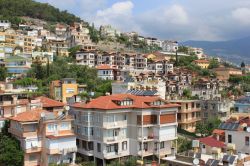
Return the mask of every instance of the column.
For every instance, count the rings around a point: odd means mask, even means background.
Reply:
[[[72,164],[75,164],[76,154],[77,153],[73,152],[72,157]]]

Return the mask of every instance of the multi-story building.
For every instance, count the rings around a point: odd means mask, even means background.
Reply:
[[[198,100],[170,100],[171,103],[173,103],[181,105],[181,107],[178,112],[177,118],[178,122],[178,127],[180,127],[182,129],[186,130],[190,132],[194,132],[196,127],[197,122],[201,121],[201,108],[200,101]]]
[[[91,67],[95,67],[96,63],[97,56],[95,52],[93,51],[80,51],[76,53],[76,64],[81,65],[85,65]]]
[[[27,73],[27,72],[31,67],[31,60],[30,60],[26,58],[24,58],[20,56],[10,56],[5,59],[5,67],[7,68],[7,72],[10,74],[17,76],[19,76]]]
[[[59,56],[67,56],[65,57],[69,56],[69,50],[68,52],[69,46],[69,42],[65,39],[67,38],[51,37],[47,37],[45,41],[44,39],[43,47],[47,49],[47,51],[52,52],[56,55]]]
[[[6,119],[14,116],[18,114],[26,111],[29,110],[28,105],[29,102],[28,101],[25,96],[26,96],[25,94],[17,93],[5,93],[5,91],[0,89],[0,130],[4,125],[4,123]]]
[[[156,95],[162,98],[163,99],[165,99],[166,91],[166,84],[164,81],[160,80],[155,80],[155,79],[153,80],[134,81],[131,80],[130,82],[126,81],[121,81],[113,82],[112,85],[112,94],[116,94],[131,93],[137,93],[137,95],[145,95],[147,94],[146,93],[142,93],[140,94],[140,92],[149,92],[147,95]]]
[[[135,65],[134,63],[134,69],[144,70],[147,69],[147,58],[144,57],[144,55],[138,54],[137,54],[134,59],[134,61]]]
[[[91,38],[90,40],[89,29],[85,27],[83,27],[82,23],[73,23],[75,24],[71,27],[70,28],[71,47],[78,46],[84,46],[92,43]]]
[[[246,96],[243,96],[235,100],[235,102],[234,107],[236,112],[241,113],[250,113],[250,94],[246,94]]]
[[[221,95],[220,92],[223,88],[224,85],[223,85],[221,81],[217,80],[209,80],[205,78],[204,78],[197,80],[194,84],[192,88],[192,96],[196,96],[200,98],[198,99],[205,100],[219,100],[221,99]]]
[[[223,131],[223,136],[225,139],[225,144],[230,145],[230,149],[229,149],[231,152],[243,154],[250,154],[250,147],[249,149],[250,143],[249,145],[250,139],[250,125],[249,127],[250,121],[249,114],[245,113],[245,114],[240,113],[242,114],[232,114],[231,118],[230,118],[226,121],[221,123],[219,127],[219,129]]]
[[[203,59],[199,59],[192,62],[198,66],[203,69],[207,69],[209,66],[210,62],[207,60]]]
[[[176,52],[178,49],[178,42],[176,41],[163,41],[162,46],[162,51],[167,52]]]
[[[103,96],[93,100],[88,103],[75,103],[71,108],[71,114],[75,116],[74,127],[77,138],[78,153],[88,157],[95,161],[97,165],[104,165],[109,164],[110,160],[129,156],[139,156],[142,158],[149,157],[154,155],[160,158],[162,158],[171,153],[172,142],[177,138],[177,113],[179,105],[175,104],[170,104],[158,97],[135,96],[128,94],[116,94],[118,95]]]
[[[11,27],[11,23],[7,20],[0,20],[0,29],[1,29],[5,30],[10,28]]]
[[[86,88],[86,85],[79,85],[76,81],[75,79],[71,78],[65,78],[61,80],[56,80],[51,82],[50,87],[50,97],[56,100],[61,101],[65,103],[70,100],[73,96],[78,95],[80,93],[84,92]]]
[[[9,132],[20,141],[21,148],[24,152],[24,166],[33,166],[40,165],[47,166],[51,163],[57,164],[68,163],[75,163],[75,154],[77,150],[76,145],[76,137],[71,129],[71,123],[73,119],[65,113],[61,111],[57,113],[51,112],[46,111],[41,109],[34,109],[22,113],[10,118],[10,125]]]
[[[234,102],[228,99],[229,100],[224,99],[226,100],[201,100],[200,105],[201,103],[201,107],[202,115],[201,113],[203,120],[206,120],[212,118],[217,117],[222,120],[225,120],[230,116],[231,112],[232,107],[233,109],[234,103]]]
[[[97,72],[97,76],[102,79],[105,80],[119,80],[120,76],[119,78],[119,71],[117,67],[117,66],[101,65],[97,66],[96,65]]]
[[[105,26],[100,26],[100,32],[101,36],[106,37],[115,38],[113,37],[120,36],[121,32],[120,34],[120,31],[117,30],[110,25],[103,25]]]

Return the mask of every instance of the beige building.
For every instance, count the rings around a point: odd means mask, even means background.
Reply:
[[[68,116],[64,109],[57,112],[53,112],[42,110],[42,108],[36,108],[16,115],[16,116],[10,118],[10,125],[9,132],[20,141],[21,148],[24,152],[24,166],[36,166],[38,165],[47,166],[51,163],[57,164],[68,163],[73,163],[73,165],[75,161],[76,145],[76,138],[71,128],[71,123],[73,119],[69,116]]]
[[[218,79],[223,80],[228,80],[231,75],[242,75],[242,71],[238,69],[233,68],[229,68],[221,67],[219,68],[215,68],[214,71],[215,72]]]
[[[177,118],[178,122],[178,127],[180,127],[182,129],[186,130],[190,132],[194,132],[197,122],[201,121],[201,110],[200,101],[198,100],[172,100],[169,102],[181,105],[181,107],[178,112]]]
[[[71,114],[75,117],[74,126],[77,139],[78,152],[82,155],[89,158],[99,166],[109,164],[111,160],[121,158],[128,156],[138,156],[142,159],[149,157],[155,156],[159,159],[171,154],[173,145],[172,143],[177,137],[177,113],[179,105],[175,104],[170,104],[158,97],[154,97],[136,96],[128,94],[116,94],[118,95],[103,96],[93,100],[86,104],[82,103],[77,103],[71,106]]]

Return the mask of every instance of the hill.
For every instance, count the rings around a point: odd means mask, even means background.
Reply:
[[[224,58],[224,59],[238,64],[245,60],[246,63],[250,63],[250,35],[249,37],[238,39],[226,41],[218,41],[214,42],[208,41],[187,41],[180,44],[182,44],[188,46],[196,47],[200,47],[203,48],[206,54],[213,56],[213,55],[218,56]]]
[[[77,22],[81,21],[82,20],[78,17],[65,11],[60,11],[59,9],[52,6],[46,3],[42,3],[36,2],[32,0],[0,0],[0,20],[8,20],[17,25],[18,24],[22,21],[20,17],[26,16],[27,17],[35,18],[43,20],[50,22],[59,22],[69,24],[76,21]]]

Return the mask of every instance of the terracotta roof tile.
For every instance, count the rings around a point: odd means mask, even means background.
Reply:
[[[40,109],[34,109],[36,110],[32,110],[24,112],[19,114],[14,117],[9,118],[9,119],[21,122],[26,122],[39,121],[41,116],[42,111],[43,112],[46,113],[47,111]]]
[[[200,60],[196,60],[193,62],[198,63],[209,63],[209,61],[204,59],[198,59]]]
[[[117,67],[116,66],[104,65],[100,65],[96,67],[96,69],[101,70],[110,70],[117,69]]]
[[[98,97],[98,98],[93,100],[86,104],[82,103],[76,103],[72,105],[72,107],[88,109],[95,109],[93,108],[106,110],[113,109],[132,108],[166,108],[179,107],[179,105],[177,104],[172,104],[166,103],[163,105],[157,106],[147,104],[149,103],[160,100],[165,102],[167,101],[165,101],[159,97],[155,96],[137,96],[129,94],[114,94],[116,95],[104,96]],[[133,104],[132,105],[122,106],[115,103],[114,101],[118,101],[125,100],[125,99],[129,99],[133,100]]]
[[[213,132],[213,134],[224,135],[225,133],[225,131],[220,129],[214,129]]]
[[[200,142],[211,147],[219,147],[220,148],[225,147],[225,144],[223,142],[219,141],[214,138],[210,136],[209,136],[207,137],[206,137],[198,139]]]
[[[37,99],[41,99],[40,100],[43,105],[43,108],[52,107],[63,107],[64,105],[64,103],[51,99],[43,96],[35,98]]]

